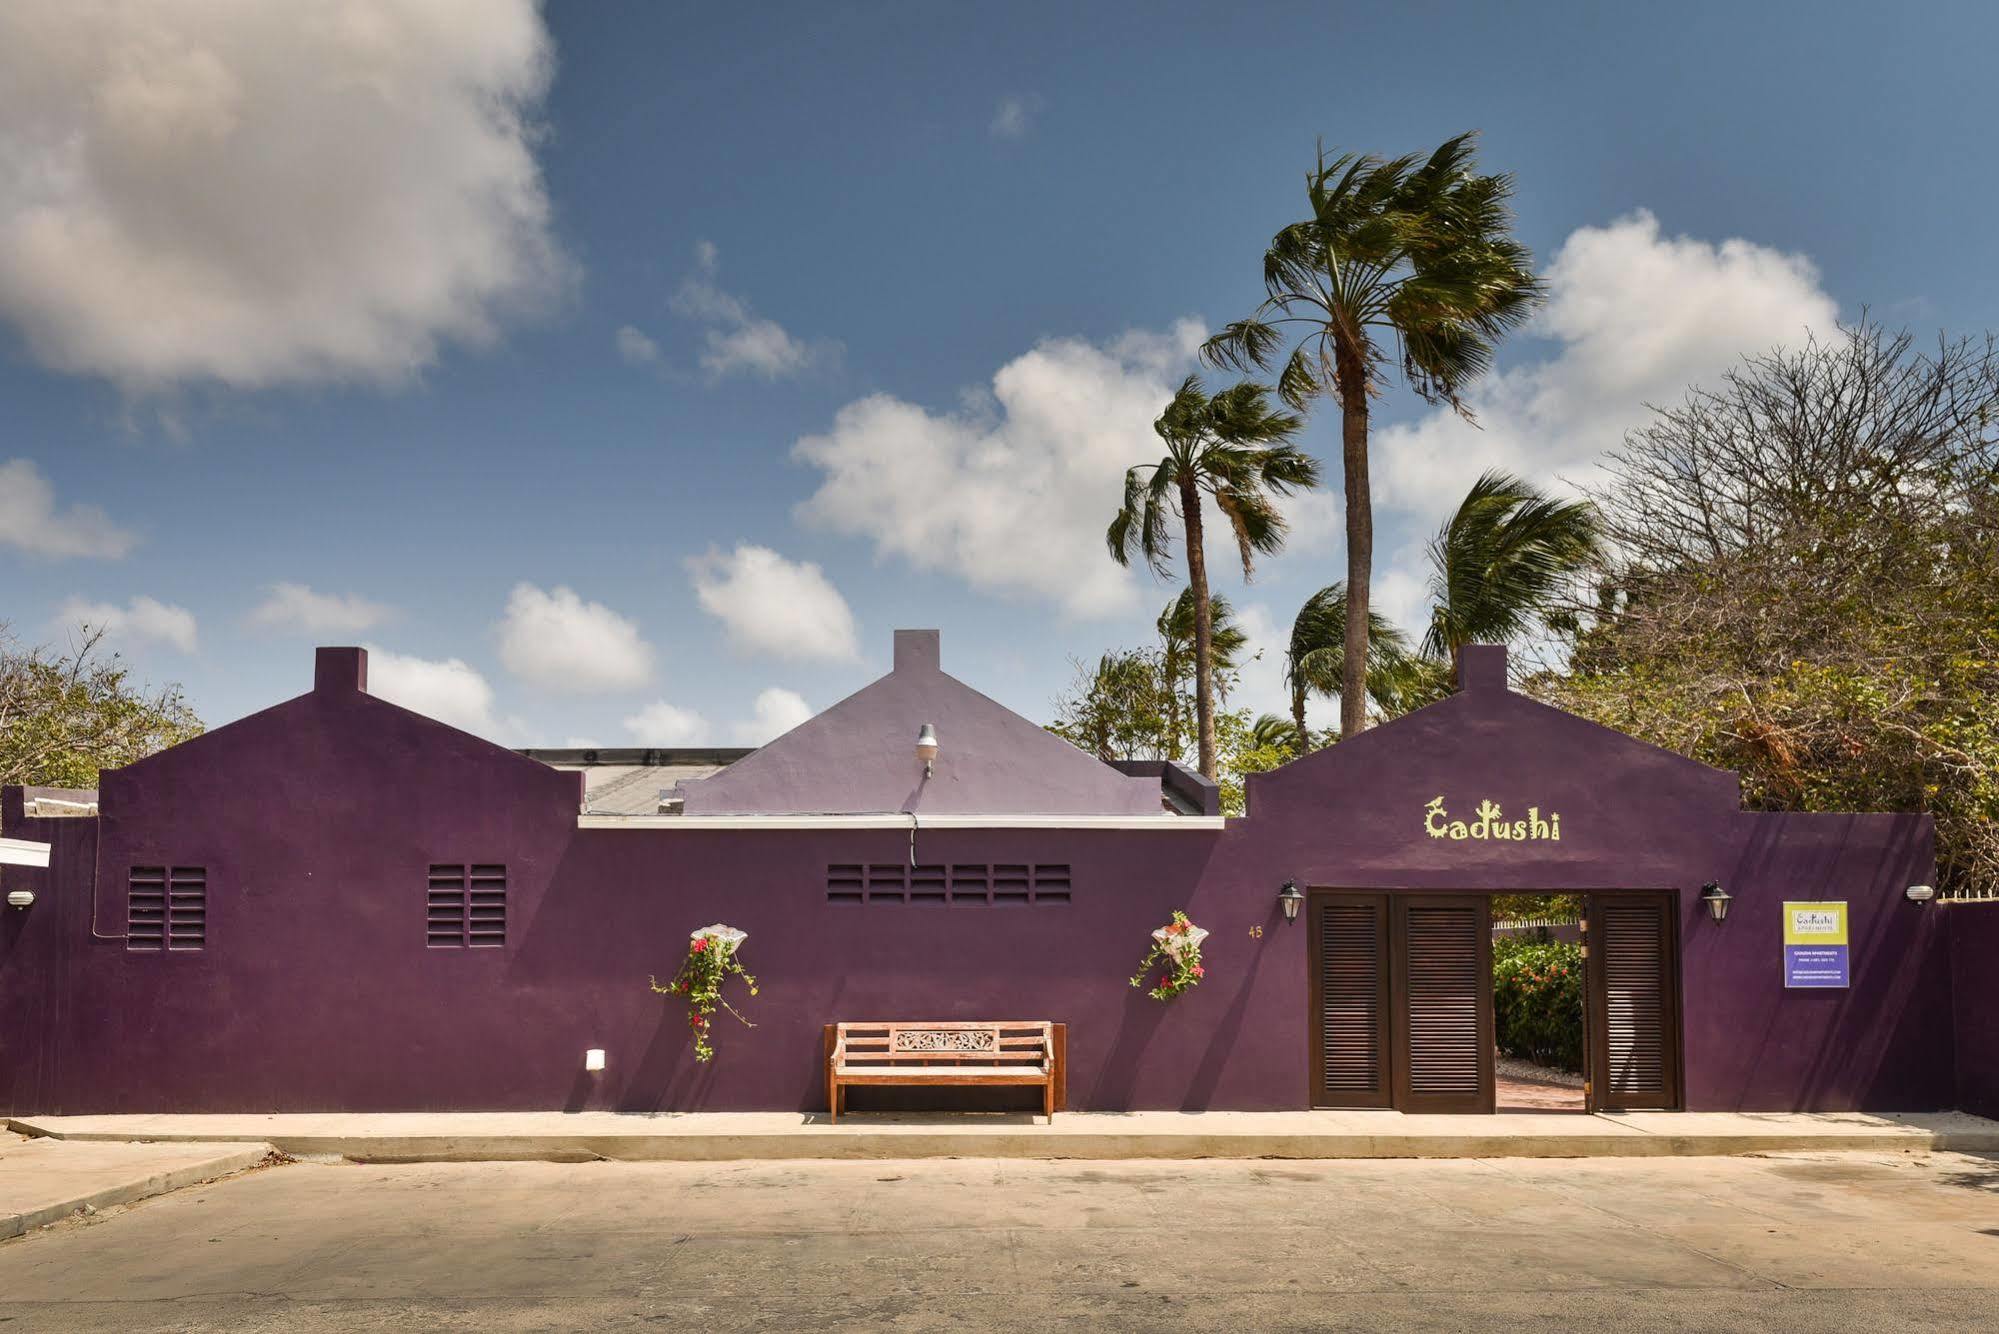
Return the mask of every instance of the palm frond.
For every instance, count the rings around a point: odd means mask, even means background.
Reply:
[[[1598,517],[1589,502],[1553,499],[1518,477],[1491,470],[1478,479],[1429,544],[1433,612],[1424,651],[1440,659],[1450,659],[1463,644],[1474,642],[1508,642],[1526,631],[1542,615],[1549,599],[1564,579],[1575,577],[1602,559],[1603,549]]]

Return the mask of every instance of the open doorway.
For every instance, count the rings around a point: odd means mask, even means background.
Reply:
[[[1573,940],[1494,945],[1492,893],[1312,890],[1309,901],[1312,1106],[1391,1108],[1409,1113],[1671,1109],[1681,1105],[1677,932],[1673,895],[1664,892],[1614,891],[1584,894]]]
[[[1577,895],[1500,895],[1493,898],[1492,969],[1497,1057],[1495,1107],[1500,1112],[1587,1112],[1585,898]]]

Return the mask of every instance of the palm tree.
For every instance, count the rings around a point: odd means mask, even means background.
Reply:
[[[1274,714],[1266,713],[1258,716],[1252,725],[1249,735],[1249,743],[1252,749],[1273,749],[1289,751],[1295,754],[1302,753],[1299,730],[1293,721]]]
[[[1182,732],[1181,687],[1193,675],[1196,611],[1191,587],[1185,589],[1162,611],[1155,625],[1162,641],[1162,673],[1167,694],[1167,749],[1170,758],[1179,759]],[[1237,669],[1248,637],[1235,621],[1232,606],[1224,593],[1210,594],[1210,657],[1220,700],[1227,700],[1227,674]]]
[[[1335,582],[1309,597],[1295,618],[1285,658],[1285,682],[1289,690],[1300,755],[1310,751],[1311,738],[1304,714],[1308,695],[1334,696],[1345,691],[1346,615],[1346,585]],[[1370,612],[1368,646],[1370,660],[1365,679],[1366,696],[1386,715],[1399,713],[1420,669],[1403,631],[1378,614]]]
[[[1543,291],[1526,249],[1510,236],[1512,179],[1504,174],[1477,174],[1471,133],[1446,141],[1426,159],[1323,154],[1306,178],[1312,217],[1279,230],[1263,258],[1267,298],[1250,318],[1225,326],[1201,350],[1208,364],[1245,370],[1284,363],[1277,387],[1285,402],[1302,411],[1315,397],[1331,393],[1341,405],[1348,572],[1341,701],[1342,736],[1365,727],[1373,534],[1368,452],[1369,402],[1390,341],[1408,385],[1427,402],[1447,404],[1469,418],[1460,393],[1491,364],[1495,342],[1524,321]]]
[[[1318,463],[1289,442],[1302,423],[1298,415],[1273,409],[1266,387],[1245,381],[1209,396],[1196,376],[1189,375],[1153,427],[1167,449],[1159,462],[1127,470],[1122,504],[1105,535],[1110,552],[1122,566],[1141,555],[1156,574],[1166,575],[1172,541],[1171,520],[1176,514],[1183,529],[1189,589],[1194,605],[1194,650],[1199,768],[1210,780],[1217,776],[1214,719],[1212,623],[1203,534],[1203,497],[1210,497],[1233,531],[1245,579],[1253,573],[1254,557],[1280,550],[1287,527],[1274,499],[1317,484]]]
[[[1471,642],[1506,642],[1519,637],[1541,615],[1559,583],[1601,561],[1604,546],[1595,509],[1588,501],[1556,501],[1515,476],[1497,470],[1484,473],[1430,543],[1432,616],[1424,642],[1424,653],[1455,668],[1460,647]]]

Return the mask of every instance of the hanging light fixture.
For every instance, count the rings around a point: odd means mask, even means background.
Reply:
[[[938,736],[933,725],[925,722],[920,729],[916,744],[916,755],[924,763],[924,771],[926,778],[932,776],[934,763],[940,748]]]
[[[1718,882],[1709,881],[1702,888],[1700,898],[1707,908],[1713,920],[1717,923],[1725,921],[1732,896],[1727,893]]]
[[[1300,910],[1305,900],[1305,896],[1294,880],[1287,880],[1281,888],[1277,897],[1286,922],[1295,922],[1299,916]]]

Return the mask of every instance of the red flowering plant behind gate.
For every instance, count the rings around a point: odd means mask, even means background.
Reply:
[[[1201,943],[1209,932],[1192,924],[1183,911],[1175,910],[1170,923],[1152,933],[1154,944],[1129,982],[1133,988],[1142,988],[1155,965],[1163,965],[1164,973],[1148,993],[1154,1000],[1169,1001],[1198,985],[1205,974],[1201,953]]]
[[[712,1016],[719,1007],[750,1028],[756,1026],[721,997],[722,986],[731,975],[741,978],[752,997],[758,995],[757,979],[743,968],[736,955],[747,933],[718,924],[693,933],[682,965],[670,983],[662,986],[654,976],[649,982],[654,993],[684,997],[689,1005],[688,1021],[694,1037],[694,1056],[703,1063],[712,1059]]]

